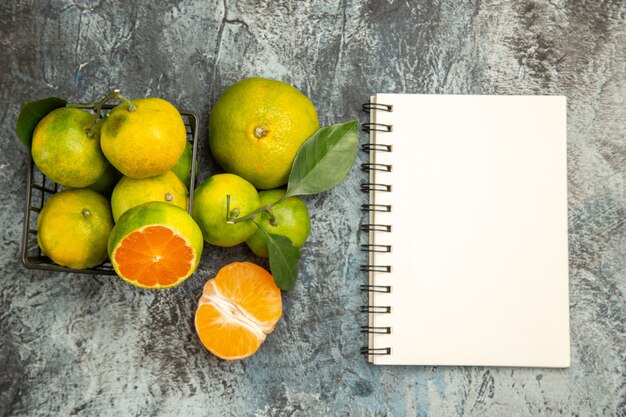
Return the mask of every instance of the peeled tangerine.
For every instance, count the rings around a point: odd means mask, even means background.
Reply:
[[[282,313],[282,302],[280,289],[276,285],[271,275],[263,268],[248,262],[235,262],[223,267],[214,279],[210,279],[205,285],[195,316],[195,327],[202,344],[212,353],[222,359],[229,360],[241,359],[253,355],[259,348],[268,334],[272,333]]]

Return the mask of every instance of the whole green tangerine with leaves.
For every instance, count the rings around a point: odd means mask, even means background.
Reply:
[[[309,214],[305,203],[298,197],[294,196],[282,200],[286,192],[284,189],[276,189],[259,192],[261,207],[266,206],[270,208],[259,213],[254,221],[256,222],[259,227],[245,242],[257,256],[268,258],[269,255],[267,233],[271,233],[284,236],[290,240],[297,249],[300,249],[304,244],[310,232],[311,224]]]
[[[358,121],[354,121],[328,126],[321,128],[305,141],[296,154],[290,174],[286,191],[282,198],[274,203],[260,207],[251,213],[242,217],[239,212],[235,217],[229,204],[230,196],[226,196],[227,204],[222,218],[232,225],[238,225],[242,223],[249,223],[261,212],[268,211],[290,197],[320,193],[330,189],[341,183],[349,172],[355,160],[358,146]],[[289,238],[266,230],[262,226],[257,226],[266,237],[271,272],[278,287],[283,290],[288,291],[293,289],[297,278],[300,255],[299,250]]]
[[[235,219],[244,217],[261,207],[258,194],[254,186],[244,179],[234,174],[218,174],[210,177],[200,184],[194,191],[193,210],[192,216],[199,226],[207,243],[223,247],[231,247],[244,242],[255,230],[257,226],[251,221],[235,223],[229,223],[224,214],[229,207],[229,217]]]

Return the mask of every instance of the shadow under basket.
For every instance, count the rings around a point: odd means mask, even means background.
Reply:
[[[109,260],[95,267],[87,269],[73,269],[61,266],[55,263],[42,252],[37,241],[37,218],[45,202],[53,195],[64,188],[46,177],[35,165],[29,152],[28,160],[26,201],[21,253],[22,264],[27,268],[32,269],[72,273],[98,275],[116,275],[112,265]],[[189,211],[191,215],[193,204],[193,196],[197,175],[197,128],[197,116],[189,111],[179,110],[185,125],[187,134],[187,140],[192,144],[192,153],[191,176],[189,191]],[[105,106],[104,110],[109,110],[115,106]]]

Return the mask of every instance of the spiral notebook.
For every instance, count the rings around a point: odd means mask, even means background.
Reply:
[[[361,247],[368,252],[368,264],[361,269],[368,271],[369,282],[361,288],[369,294],[369,304],[363,308],[369,319],[362,331],[368,334],[368,344],[362,350],[373,364],[455,365],[546,367],[568,367],[570,362],[569,333],[566,137],[566,98],[551,96],[476,96],[377,94],[364,107],[371,119],[362,126],[371,136],[362,149],[369,153],[369,162],[362,166],[370,175],[362,190],[369,193],[369,203],[362,207],[369,214],[361,228],[368,233],[369,242]]]

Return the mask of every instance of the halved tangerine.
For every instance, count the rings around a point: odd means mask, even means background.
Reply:
[[[268,334],[272,333],[282,313],[282,304],[281,293],[270,273],[261,267],[248,262],[235,262],[222,267],[214,279],[210,279],[204,286],[203,294],[199,301],[195,319],[195,326],[199,337],[205,348],[220,358],[227,360],[241,359],[253,355],[259,348]]]
[[[111,262],[118,275],[127,282],[143,288],[168,288],[180,284],[194,272],[198,265],[203,247],[202,231],[185,210],[164,202],[148,202],[126,211],[118,220],[109,237],[108,249]]]

